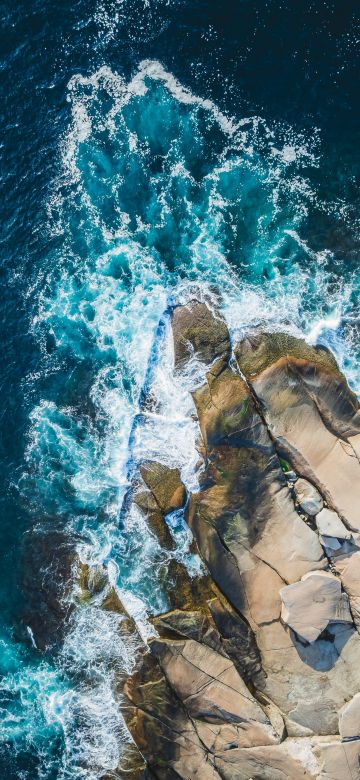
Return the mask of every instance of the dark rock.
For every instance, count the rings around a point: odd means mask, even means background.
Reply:
[[[147,461],[140,465],[140,473],[145,483],[153,495],[158,506],[164,515],[175,510],[180,509],[185,505],[186,499],[186,491],[181,479],[179,469],[175,468],[173,469],[154,461]]]
[[[225,322],[219,317],[214,315],[213,311],[204,303],[193,301],[186,306],[179,306],[174,309],[172,315],[172,328],[174,341],[175,365],[176,369],[183,367],[192,356],[196,355],[198,359],[209,365],[219,358],[227,361],[230,356],[231,348],[229,335]]]
[[[22,552],[22,562],[21,569],[22,575],[21,586],[26,598],[26,610],[23,617],[24,623],[30,627],[33,633],[36,646],[41,650],[50,649],[62,641],[65,625],[73,608],[70,597],[72,590],[75,569],[77,564],[76,539],[62,530],[47,526],[45,519],[43,525],[37,525],[25,535]]]

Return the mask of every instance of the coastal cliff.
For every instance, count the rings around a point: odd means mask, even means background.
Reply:
[[[102,571],[81,567],[81,587],[87,598],[103,593],[102,608],[122,614],[120,629],[136,646],[136,668],[130,676],[118,676],[117,689],[118,701],[133,740],[117,772],[103,777],[173,780],[355,780],[360,777],[360,407],[330,352],[287,334],[257,331],[232,345],[225,321],[205,303],[195,301],[173,309],[174,371],[181,377],[193,360],[206,364],[206,380],[192,392],[199,428],[199,491],[187,494],[178,470],[152,460],[139,464],[127,501],[136,503],[165,549],[174,543],[164,517],[181,508],[193,536],[193,549],[203,561],[203,576],[195,576],[173,558],[169,564],[166,582],[170,611],[152,618],[153,631],[144,639]]]

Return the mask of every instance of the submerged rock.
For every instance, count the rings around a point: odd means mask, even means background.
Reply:
[[[339,717],[339,730],[340,734],[343,739],[360,739],[360,693],[358,693],[340,710]]]
[[[63,640],[65,626],[73,609],[71,597],[73,574],[78,562],[76,547],[77,540],[63,529],[55,527],[56,518],[45,517],[43,522],[39,523],[25,534],[23,545],[21,570],[22,574],[21,586],[25,597],[24,624],[30,628],[35,646],[42,651],[48,650]]]

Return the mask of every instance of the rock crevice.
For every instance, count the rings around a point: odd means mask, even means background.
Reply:
[[[351,780],[360,779],[360,545],[360,457],[360,407],[330,352],[287,334],[255,332],[233,347],[224,320],[204,302],[193,301],[175,308],[172,315],[175,367],[178,379],[202,364],[204,379],[192,393],[200,428],[199,453],[203,460],[199,490],[187,496],[178,471],[153,461],[139,465],[132,496],[161,542],[165,540],[164,515],[181,507],[206,571],[202,577],[192,577],[181,563],[172,563],[175,579],[169,578],[169,611],[153,617],[154,636],[140,644],[134,673],[118,682],[120,702],[131,734],[143,758],[130,777],[135,778],[226,780]]]

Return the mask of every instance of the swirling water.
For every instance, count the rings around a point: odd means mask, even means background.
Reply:
[[[143,458],[155,457],[180,469],[188,488],[197,487],[196,425],[188,389],[200,379],[196,364],[181,383],[172,375],[172,344],[169,329],[169,307],[194,295],[218,302],[234,338],[259,323],[271,328],[286,328],[333,348],[355,391],[359,389],[358,302],[358,155],[351,88],[358,27],[353,6],[343,11],[342,29],[330,4],[322,4],[322,26],[327,44],[324,73],[315,56],[318,27],[315,15],[303,67],[288,67],[295,81],[284,95],[276,89],[285,11],[279,4],[269,33],[274,41],[268,76],[259,57],[257,80],[266,82],[271,101],[253,83],[245,53],[264,44],[263,6],[255,19],[247,4],[234,15],[234,3],[226,5],[221,20],[209,3],[208,13],[197,3],[127,2],[57,4],[38,2],[33,7],[4,5],[4,72],[7,79],[3,110],[6,162],[3,238],[2,331],[5,365],[2,376],[3,541],[4,560],[1,595],[0,769],[6,778],[98,778],[117,767],[128,736],[113,693],[116,670],[131,671],[135,648],[119,634],[120,617],[89,604],[58,616],[64,632],[54,623],[51,599],[54,578],[64,577],[62,553],[75,546],[82,561],[103,562],[143,635],[147,632],[147,614],[167,607],[162,584],[170,553],[162,549],[134,508],[127,511],[124,499],[134,466]],[[190,551],[190,538],[180,516],[169,518],[177,544],[173,553],[195,573],[201,564]],[[290,21],[289,53],[296,62],[298,40],[291,30],[306,22],[299,11]],[[159,401],[151,413],[141,402],[145,390]],[[311,79],[312,90],[296,95],[303,78]],[[231,24],[237,29],[237,60]]]

